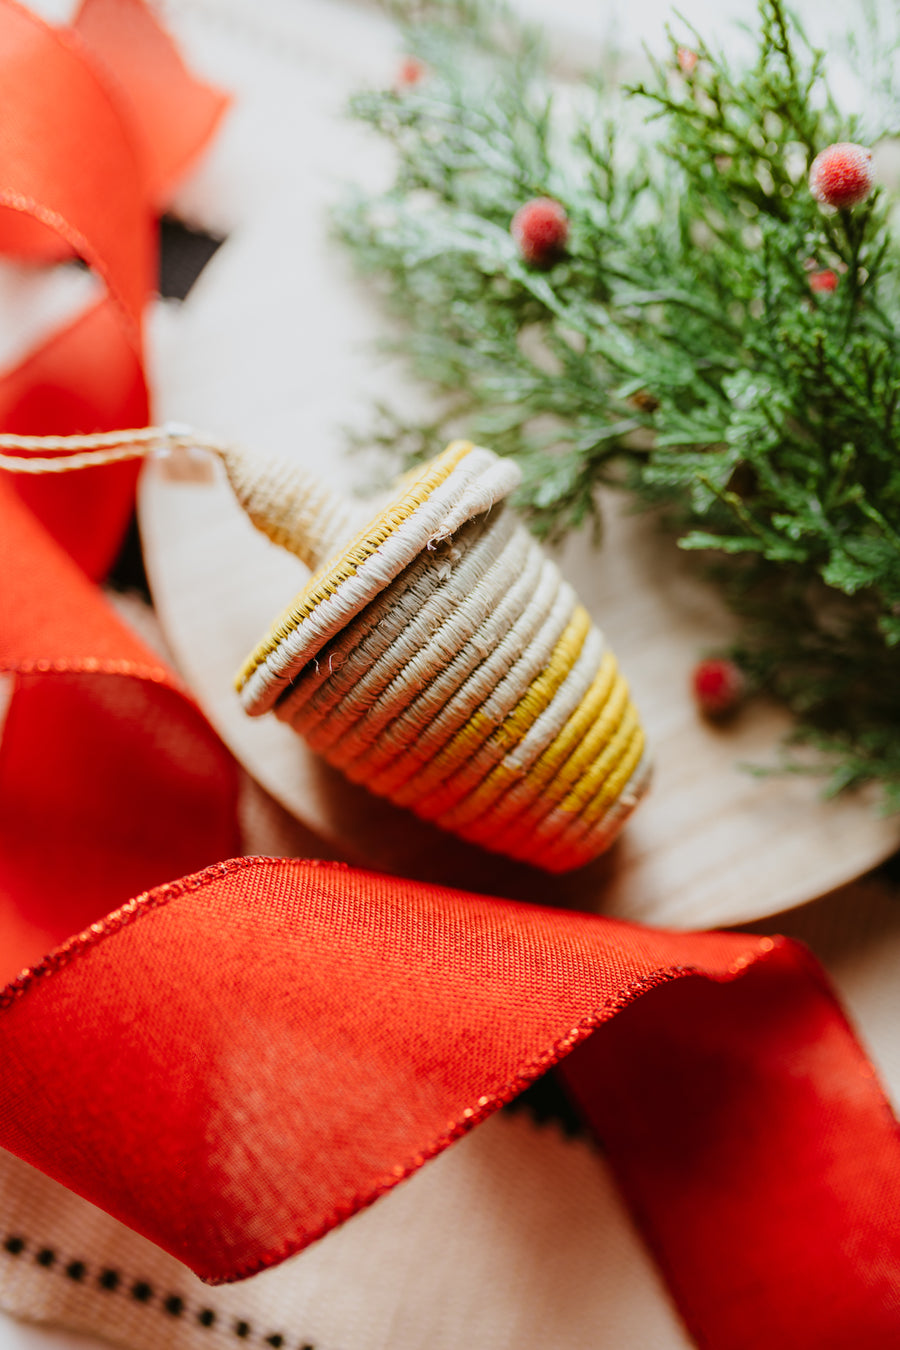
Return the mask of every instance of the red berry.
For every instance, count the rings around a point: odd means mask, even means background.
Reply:
[[[809,275],[809,285],[812,293],[833,293],[837,288],[840,279],[831,268],[813,272]]]
[[[683,75],[688,76],[692,74],[698,63],[699,58],[697,53],[691,49],[683,46],[678,46],[676,53],[676,58],[679,69]]]
[[[710,717],[720,717],[734,711],[742,700],[745,692],[746,683],[740,668],[731,660],[719,658],[709,658],[698,663],[692,674],[692,688],[695,699],[701,712]]]
[[[409,56],[404,58],[397,72],[394,84],[397,91],[413,87],[423,80],[427,72],[425,64],[415,57]]]
[[[835,143],[821,151],[814,159],[809,174],[809,186],[814,197],[821,203],[840,208],[850,207],[864,200],[869,194],[873,185],[873,172],[871,151],[866,147],[851,143]]]
[[[511,233],[524,260],[534,266],[546,266],[559,258],[563,252],[568,239],[569,229],[568,219],[564,208],[557,202],[548,198],[535,198],[523,205],[515,214],[511,223]]]

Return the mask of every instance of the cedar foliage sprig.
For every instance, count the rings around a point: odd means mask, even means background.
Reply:
[[[651,128],[634,127],[620,145],[622,115],[598,79],[579,87],[577,119],[557,109],[540,40],[499,9],[467,0],[445,0],[408,24],[405,40],[428,72],[413,88],[358,95],[352,110],[394,144],[398,167],[393,187],[379,198],[353,200],[340,212],[339,229],[363,267],[379,277],[404,329],[399,343],[418,374],[445,393],[444,416],[432,427],[401,427],[388,415],[380,435],[413,453],[432,452],[437,429],[451,424],[519,459],[525,475],[519,501],[539,534],[556,538],[596,517],[597,485],[616,482],[665,507],[685,549],[702,550],[744,624],[733,652],[757,687],[783,698],[797,715],[797,739],[810,741],[830,756],[832,789],[878,779],[891,806],[900,807],[900,347],[900,259],[880,189],[854,209],[822,209],[806,184],[811,161],[827,144],[854,139],[856,124],[840,115],[823,82],[824,54],[812,49],[780,0],[759,0],[758,53],[753,66],[739,71],[691,32],[697,64],[679,69],[677,40],[647,80],[626,91]],[[509,232],[513,211],[533,197],[550,197],[564,206],[570,225],[567,251],[550,269],[527,265]],[[833,294],[811,290],[810,271],[830,269],[839,279]]]

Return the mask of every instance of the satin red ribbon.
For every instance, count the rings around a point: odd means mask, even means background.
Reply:
[[[155,286],[156,220],[179,178],[208,139],[226,105],[226,97],[188,74],[174,45],[141,0],[85,0],[70,28],[53,28],[10,0],[1,0],[0,25],[0,254],[35,265],[82,258],[103,281],[106,297],[0,377],[0,427],[21,434],[66,434],[144,425],[150,412],[143,366],[143,312]],[[132,464],[87,471],[77,482],[22,480],[15,489],[90,576],[103,577],[113,561],[132,511],[137,469]]]
[[[740,935],[663,933],[588,916],[519,905],[328,865],[281,859],[216,860],[237,851],[234,764],[175,677],[123,626],[76,564],[7,486],[0,482],[0,666],[15,682],[0,748],[0,959],[10,983],[0,996],[0,1143],[122,1219],[214,1282],[237,1278],[284,1258],[384,1192],[556,1062],[600,1137],[697,1343],[719,1350],[875,1350],[900,1341],[900,1146],[896,1124],[872,1069],[814,962],[791,942]],[[92,259],[109,283],[110,307],[83,322],[112,323],[108,375],[121,383],[110,395],[86,348],[76,359],[72,330],[16,374],[18,398],[51,423],[63,405],[43,400],[40,372],[55,361],[60,383],[102,422],[127,401],[137,367],[124,358],[127,313],[142,293],[115,283],[118,256],[137,257],[144,244],[105,238],[113,253]],[[91,0],[86,36],[127,62],[119,21],[150,22],[134,0]],[[30,42],[54,50],[63,70],[84,53],[7,4],[0,4],[0,52],[7,20],[31,60]],[[94,561],[109,553],[122,521],[116,494],[95,503]],[[48,150],[40,200],[64,201],[68,159]],[[29,141],[22,130],[18,157],[0,158],[0,188],[13,192]],[[62,520],[84,561],[83,517],[71,520],[69,478],[62,484]],[[163,38],[140,78],[173,57]],[[56,257],[39,224],[27,245]],[[139,180],[142,202],[156,201],[149,169]]]

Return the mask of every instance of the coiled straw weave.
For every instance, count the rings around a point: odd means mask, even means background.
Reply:
[[[466,839],[556,873],[594,859],[611,841],[647,785],[648,773],[644,736],[614,656],[558,569],[517,521],[502,499],[519,482],[515,466],[468,442],[456,442],[406,486],[399,497],[313,578],[247,661],[237,680],[242,700],[250,715],[273,711],[352,780]]]

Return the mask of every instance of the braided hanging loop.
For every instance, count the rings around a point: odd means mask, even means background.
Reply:
[[[294,460],[258,454],[179,424],[64,437],[0,434],[0,470],[21,475],[59,475],[145,457],[203,453],[214,455],[221,461],[228,481],[238,501],[256,528],[314,569],[340,549],[352,531],[352,517],[344,502]]]
[[[244,664],[236,682],[245,708],[253,716],[272,710],[352,780],[468,840],[556,873],[592,860],[610,843],[648,785],[649,769],[643,732],[612,653],[561,574],[503,502],[519,478],[515,465],[467,442],[457,442],[406,484],[394,501],[313,577]]]

